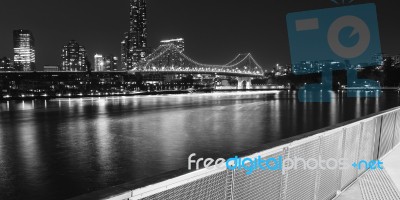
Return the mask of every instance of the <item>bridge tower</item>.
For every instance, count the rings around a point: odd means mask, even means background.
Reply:
[[[251,80],[254,78],[248,77],[238,77],[237,80],[238,80],[238,84],[237,88],[240,89],[244,89],[242,90],[248,89],[252,89],[252,87]]]

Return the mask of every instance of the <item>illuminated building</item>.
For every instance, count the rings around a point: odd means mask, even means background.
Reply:
[[[10,58],[4,57],[2,58],[0,58],[0,71],[15,71],[15,69],[12,64],[12,60]]]
[[[94,71],[105,71],[104,63],[104,59],[102,55],[98,54],[97,53],[94,57],[95,67],[94,66]]]
[[[127,70],[128,60],[128,56],[127,58],[129,50],[129,48],[128,50],[129,39],[128,35],[130,34],[126,33],[125,33],[123,41],[121,43],[121,66],[123,71]],[[130,63],[132,62],[130,61],[129,61]]]
[[[397,66],[397,68],[400,64],[400,55],[393,55],[385,54],[379,53],[381,54],[375,54],[372,59],[373,61],[372,65],[379,66],[387,66],[389,61],[390,63],[391,61],[391,66],[393,67]]]
[[[28,30],[23,30],[19,29],[21,30],[15,30],[13,31],[14,53],[14,64],[17,71],[34,71],[35,69],[35,52],[34,45],[35,47],[33,34]]]
[[[63,47],[61,56],[62,58],[61,71],[86,71],[88,70],[87,61],[87,56],[85,48],[77,43],[75,40],[71,40],[67,45]]]
[[[161,64],[168,66],[180,66],[182,65],[182,61],[181,56],[180,54],[184,52],[184,47],[185,47],[183,38],[177,38],[179,39],[174,39],[164,40],[160,41],[160,48],[168,48],[171,46],[175,47],[174,48],[174,50],[162,58],[159,58],[160,62],[159,64],[163,63]]]
[[[170,44],[175,45],[180,52],[183,52],[185,47],[184,39],[183,38],[179,38],[177,39],[163,40],[159,43],[161,43],[161,45],[166,45]]]
[[[44,66],[43,69],[44,72],[55,72],[59,71],[59,66]]]
[[[130,70],[141,61],[144,61],[149,51],[147,44],[147,23],[146,4],[146,0],[130,0],[130,22],[129,33],[125,34],[124,39],[121,44],[122,49],[121,54],[123,65],[123,69]]]
[[[107,56],[103,58],[104,62],[104,67],[106,71],[117,71],[118,69],[118,57],[112,56],[114,55],[110,55],[108,56]]]
[[[112,71],[118,71],[118,57],[112,56],[114,55],[104,56],[105,57],[101,56],[103,55],[97,54],[94,56],[95,62],[95,71],[99,72]]]

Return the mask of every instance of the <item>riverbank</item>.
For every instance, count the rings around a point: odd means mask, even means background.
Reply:
[[[285,89],[242,89],[226,90],[222,89],[218,90],[210,89],[202,89],[200,90],[177,90],[155,91],[142,91],[134,92],[116,93],[112,93],[90,94],[65,94],[61,95],[61,94],[50,95],[46,94],[38,95],[16,96],[18,97],[10,96],[4,96],[0,97],[0,102],[17,100],[46,100],[62,98],[69,98],[67,99],[74,98],[107,97],[111,97],[134,96],[157,95],[169,95],[180,94],[201,93],[224,92],[230,92],[253,91],[264,91],[283,90],[287,90]]]
[[[170,95],[179,94],[202,93],[225,92],[232,92],[255,91],[296,91],[298,90],[282,89],[201,89],[199,90],[176,90],[154,91],[141,91],[133,92],[115,93],[79,94],[60,94],[50,95],[46,94],[38,95],[26,95],[28,96],[21,95],[16,97],[12,96],[0,96],[0,102],[19,100],[47,100],[63,98],[73,99],[74,98],[107,97],[135,96],[158,95]],[[379,90],[386,91],[400,91],[400,88],[392,87],[383,87]],[[344,88],[337,91],[370,90],[372,89],[354,88]]]

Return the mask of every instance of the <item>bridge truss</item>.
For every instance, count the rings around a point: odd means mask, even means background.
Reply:
[[[145,62],[139,64],[133,68],[132,72],[157,73],[192,74],[210,74],[225,75],[236,76],[257,77],[261,77],[264,73],[262,68],[250,53],[246,54],[240,54],[236,56],[233,60],[228,63],[224,65],[217,65],[203,64],[196,61],[192,59],[186,55],[176,46],[172,44],[166,44],[159,47],[151,54],[147,57]]]

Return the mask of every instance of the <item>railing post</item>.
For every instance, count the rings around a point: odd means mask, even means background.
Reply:
[[[321,169],[317,169],[315,180],[315,187],[314,196],[314,200],[318,200],[317,197],[320,185],[320,181]],[[319,138],[320,145],[318,151],[318,156],[322,156],[323,139],[323,135],[322,134]]]
[[[233,190],[234,188],[234,170],[227,170],[226,184],[225,197],[226,200],[233,200],[234,198],[234,194],[233,196],[234,192]]]
[[[286,200],[287,185],[288,173],[284,171],[283,170],[282,168],[281,188],[281,192],[280,197],[281,200]],[[283,156],[284,154],[283,158],[284,160],[288,158],[289,158],[289,148],[287,147],[286,146],[283,150]],[[282,165],[284,164],[286,163],[282,163]]]

